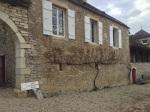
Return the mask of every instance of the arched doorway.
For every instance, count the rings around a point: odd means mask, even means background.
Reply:
[[[30,49],[32,47],[28,44],[26,44],[26,42],[24,38],[22,36],[15,24],[9,17],[8,15],[0,11],[0,47],[1,45],[0,54],[0,66],[3,71],[0,71],[0,83],[5,83],[9,85],[9,84],[14,87],[20,89],[20,84],[23,82],[25,82],[24,76],[30,74],[30,70],[26,65],[26,60],[25,55],[26,49]]]
[[[12,31],[5,22],[1,21],[0,22],[0,86],[10,86],[14,87],[15,85],[15,65],[16,67],[15,58],[15,42],[14,38],[15,36]]]

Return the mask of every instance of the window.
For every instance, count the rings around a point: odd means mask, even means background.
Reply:
[[[117,28],[113,28],[113,47],[119,47],[119,30]]]
[[[110,46],[116,48],[122,48],[123,47],[122,42],[122,30],[117,27],[111,25],[110,28],[110,34],[109,32],[110,36]]]
[[[63,9],[56,6],[53,6],[52,9],[52,21],[53,35],[60,36],[64,36],[64,17],[65,19],[64,14],[64,10]]]
[[[148,40],[142,40],[143,45],[144,44],[148,44]]]
[[[92,42],[94,42],[92,43],[96,42],[97,32],[97,21],[95,21],[91,19],[90,21],[91,23],[91,39],[90,37],[91,41]]]

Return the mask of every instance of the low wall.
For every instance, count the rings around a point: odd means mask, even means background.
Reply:
[[[110,87],[121,86],[129,84],[129,72],[130,74],[129,67],[127,65],[123,64],[109,64],[107,65],[99,65],[99,70],[100,70],[98,74],[98,76],[96,80],[96,84],[97,88],[101,89],[106,87]]]
[[[73,65],[61,64],[63,65],[55,64],[50,64],[52,65],[48,65],[49,69],[46,74],[41,75],[38,79],[38,77],[27,76],[26,78],[27,80],[25,81],[29,82],[32,81],[33,78],[38,80],[39,78],[40,86],[41,90],[42,88],[42,92],[52,95],[55,94],[70,93],[75,92],[90,91],[94,89],[96,85],[97,89],[101,89],[107,87],[112,87],[117,86],[128,85],[129,83],[129,79],[128,77],[130,72],[128,67],[124,64],[110,64],[104,65],[106,64],[101,64],[97,65],[99,69],[99,71],[97,68],[95,64],[89,64],[77,65]],[[46,70],[40,66],[43,71]]]
[[[150,76],[150,63],[131,63],[132,69],[133,67],[136,68],[137,72],[137,78],[141,78],[142,75],[146,76]]]

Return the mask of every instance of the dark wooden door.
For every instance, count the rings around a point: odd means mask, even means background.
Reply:
[[[134,67],[132,70],[132,76],[133,84],[137,83],[136,82],[136,69]]]
[[[5,81],[5,57],[4,56],[0,56],[0,85],[4,85]]]

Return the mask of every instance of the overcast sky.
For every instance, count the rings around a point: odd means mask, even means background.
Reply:
[[[106,12],[107,13],[112,16],[128,25],[131,28],[130,31],[132,34],[136,32],[141,29],[141,27],[145,30],[149,32],[150,32],[150,0],[88,0],[89,3],[95,6],[99,9]]]

